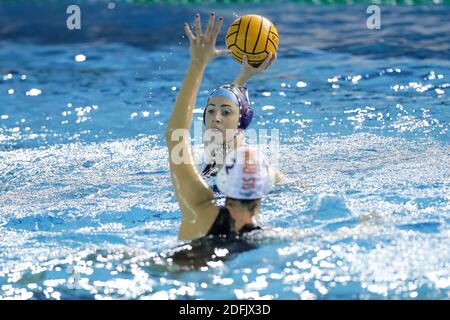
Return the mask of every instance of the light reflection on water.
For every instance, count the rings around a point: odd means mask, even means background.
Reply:
[[[267,229],[249,240],[256,248],[222,260],[228,249],[215,250],[216,259],[195,270],[179,268],[169,257],[181,244],[176,239],[180,216],[170,183],[163,132],[187,62],[187,53],[184,47],[174,45],[162,46],[152,51],[117,43],[89,45],[46,45],[0,42],[0,59],[7,62],[0,72],[0,296],[4,299],[94,299],[123,298],[136,299],[394,299],[448,299],[450,282],[449,207],[450,172],[448,90],[450,83],[450,64],[437,56],[429,60],[402,56],[390,51],[387,59],[371,59],[350,46],[338,52],[296,46],[288,36],[283,53],[268,72],[249,84],[256,114],[253,128],[280,129],[280,167],[289,179],[262,202],[261,222]],[[236,63],[225,59],[208,67],[196,107],[201,108],[209,89],[219,84],[217,77],[224,66],[237,73]],[[323,13],[317,8],[309,12],[313,17]]]
[[[282,146],[282,153],[290,156],[281,162],[291,178],[288,184],[280,187],[264,202],[261,216],[262,224],[276,228],[252,239],[259,247],[226,261],[213,263],[197,271],[182,272],[156,256],[177,247],[176,237],[179,215],[170,187],[164,148],[145,149],[149,142],[147,138],[118,142],[83,145],[71,153],[71,160],[57,167],[55,161],[68,152],[64,147],[28,151],[29,164],[11,156],[9,160],[22,165],[21,177],[25,186],[3,191],[0,197],[2,208],[2,246],[1,273],[3,297],[32,298],[153,298],[188,299],[201,297],[218,298],[282,298],[288,299],[414,297],[442,298],[448,290],[448,196],[448,149],[430,139],[419,141],[365,134],[345,137],[319,137],[300,148],[296,145]],[[85,157],[97,150],[110,150],[114,155],[119,151],[112,146],[125,146],[136,156],[130,159],[126,153],[112,158],[98,155],[93,167],[84,167]],[[59,176],[59,183],[49,183],[40,190],[31,190],[52,177]],[[51,174],[39,169],[52,167]],[[361,147],[369,143],[371,147],[368,151]]]

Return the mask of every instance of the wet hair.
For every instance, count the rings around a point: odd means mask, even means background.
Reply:
[[[252,212],[256,209],[259,204],[259,200],[261,199],[237,199],[229,197],[226,197],[226,205],[228,205],[233,204],[229,202],[230,200],[234,203],[236,203],[241,206],[245,208],[249,211]]]

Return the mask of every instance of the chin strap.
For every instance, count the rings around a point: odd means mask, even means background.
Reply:
[[[214,176],[218,171],[217,163],[216,161],[218,152],[219,153],[221,153],[222,159],[222,164],[225,160],[225,158],[228,153],[234,149],[230,144],[229,142],[225,142],[221,145],[217,145],[214,149],[214,155],[211,160],[205,167],[203,170],[202,175],[207,176]],[[234,140],[237,137],[241,134],[242,134],[242,130],[237,129],[233,137],[230,141]]]
[[[223,143],[223,147],[224,155],[225,155],[232,150],[234,149],[230,146],[228,141],[227,141]],[[232,139],[229,140],[234,142],[235,138],[242,134],[242,130],[238,129],[237,129]]]

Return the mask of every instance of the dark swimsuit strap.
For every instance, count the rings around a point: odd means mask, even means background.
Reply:
[[[211,162],[206,165],[202,172],[202,176],[208,177],[209,176],[215,176],[216,174],[213,170],[216,166],[216,162],[214,158]],[[223,154],[226,154],[226,143],[224,143],[222,147],[223,147]]]
[[[219,213],[208,233],[208,235],[222,235],[226,236],[239,235],[250,232],[254,230],[258,230],[262,228],[253,224],[247,224],[242,227],[238,232],[235,228],[235,221],[232,217],[229,211],[226,207],[220,207]]]
[[[205,167],[202,172],[202,176],[210,176],[212,173],[212,171],[216,164],[215,160],[214,160],[211,162],[206,166]]]

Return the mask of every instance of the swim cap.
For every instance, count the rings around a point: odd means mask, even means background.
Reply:
[[[247,90],[244,86],[238,86],[234,84],[230,84],[228,85],[224,85],[217,88],[212,91],[207,100],[207,106],[211,97],[221,96],[229,99],[239,106],[239,112],[240,112],[238,128],[245,130],[250,124],[252,120],[253,116],[253,111],[251,108]],[[206,113],[207,107],[203,111],[203,123],[205,124]]]
[[[228,197],[245,200],[258,199],[271,191],[274,185],[275,177],[274,173],[264,155],[255,149],[247,146],[243,146],[230,152],[227,156],[224,164],[218,173],[216,183],[219,190]]]

